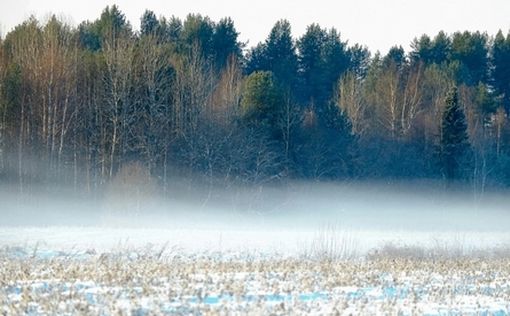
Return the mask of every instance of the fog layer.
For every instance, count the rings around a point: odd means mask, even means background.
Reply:
[[[501,192],[474,193],[466,190],[449,190],[431,185],[355,183],[332,184],[316,183],[294,183],[289,185],[222,189],[208,187],[176,190],[164,199],[155,194],[136,195],[128,192],[92,197],[66,193],[19,195],[10,190],[2,189],[1,205],[0,245],[32,245],[39,243],[54,247],[75,247],[110,248],[120,243],[127,246],[168,245],[192,251],[211,251],[235,249],[269,251],[304,251],[319,239],[337,239],[346,246],[367,250],[386,243],[413,245],[448,245],[466,247],[489,247],[504,246],[510,243],[510,217],[508,196]]]

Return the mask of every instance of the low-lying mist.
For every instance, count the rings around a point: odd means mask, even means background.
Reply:
[[[466,247],[488,247],[505,246],[510,240],[509,230],[510,226],[510,198],[506,192],[476,192],[463,188],[446,188],[436,183],[404,183],[350,182],[336,183],[292,182],[284,184],[259,186],[232,186],[228,188],[211,185],[183,185],[170,187],[164,195],[157,190],[134,186],[110,188],[100,195],[81,194],[65,189],[18,194],[15,187],[3,187],[0,191],[0,245],[7,245],[44,243],[51,247],[67,246],[113,247],[119,243],[136,246],[166,244],[194,251],[198,250],[257,249],[261,251],[305,251],[317,244],[317,239],[338,239],[335,243],[362,251],[387,243]]]
[[[227,188],[212,187],[207,185],[182,186],[171,189],[164,195],[152,190],[136,187],[109,189],[101,195],[80,194],[66,189],[50,192],[36,191],[29,194],[18,194],[15,188],[4,187],[0,192],[2,226],[49,226],[72,225],[128,226],[132,228],[217,227],[225,229],[289,229],[308,230],[332,224],[353,229],[432,231],[457,230],[492,231],[507,231],[510,227],[510,196],[504,192],[486,192],[482,195],[457,188],[446,189],[436,184],[359,182],[329,183],[295,182],[285,184],[258,186],[238,186]]]

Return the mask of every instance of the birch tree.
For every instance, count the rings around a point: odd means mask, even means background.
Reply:
[[[127,34],[122,34],[115,26],[107,30],[105,38],[102,43],[102,56],[105,68],[102,79],[105,92],[105,103],[107,119],[110,125],[109,138],[109,159],[108,178],[113,176],[119,157],[127,152],[130,133],[130,114],[132,103],[131,95],[133,68],[134,44],[132,40]]]

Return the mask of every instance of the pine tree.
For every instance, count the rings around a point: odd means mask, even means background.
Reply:
[[[458,102],[458,94],[457,89],[455,86],[448,94],[446,101],[446,106],[443,114],[441,126],[440,153],[440,161],[443,174],[448,180],[453,180],[461,176],[461,164],[465,159],[469,149],[469,144],[467,132],[467,126],[464,113]]]
[[[253,125],[266,130],[278,130],[277,126],[278,116],[281,115],[281,108],[284,103],[282,91],[278,85],[272,72],[268,71],[259,71],[253,73],[246,78],[246,80],[241,103],[241,108],[243,113],[243,117],[246,121]]]
[[[506,39],[501,30],[500,30],[494,39],[492,51],[492,62],[493,66],[492,71],[493,81],[493,85],[497,93],[503,97],[503,104],[507,111],[510,111],[510,33],[507,34]]]
[[[159,26],[159,22],[154,12],[149,10],[146,10],[142,16],[141,18],[140,29],[140,34],[144,36],[153,35],[155,35],[158,30]]]
[[[297,83],[298,63],[298,57],[296,51],[296,46],[292,37],[290,23],[286,20],[279,20],[273,27],[267,39],[255,47],[248,53],[246,69],[248,74],[258,71],[271,71],[278,82],[286,92],[295,88]]]
[[[216,70],[221,70],[226,66],[230,57],[234,57],[239,60],[241,60],[242,56],[243,43],[239,42],[238,38],[239,34],[236,30],[233,21],[229,18],[223,18],[219,23],[215,24],[212,39],[213,60]]]

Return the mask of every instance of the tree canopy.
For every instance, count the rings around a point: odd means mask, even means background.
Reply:
[[[173,175],[262,183],[287,179],[416,179],[459,180],[467,183],[500,186],[510,186],[510,128],[508,116],[510,109],[510,33],[501,31],[492,36],[485,33],[465,31],[418,35],[407,53],[399,42],[386,53],[370,52],[363,44],[352,43],[340,36],[340,31],[311,24],[301,36],[293,37],[290,21],[278,20],[264,41],[251,47],[241,42],[234,21],[228,17],[215,21],[201,14],[189,14],[183,19],[173,16],[166,17],[147,10],[141,15],[139,31],[132,27],[118,6],[105,7],[96,20],[83,22],[74,28],[53,16],[42,22],[31,16],[0,40],[0,178],[18,183],[21,191],[34,184],[63,183],[98,191],[129,164],[142,165],[165,189]]]

